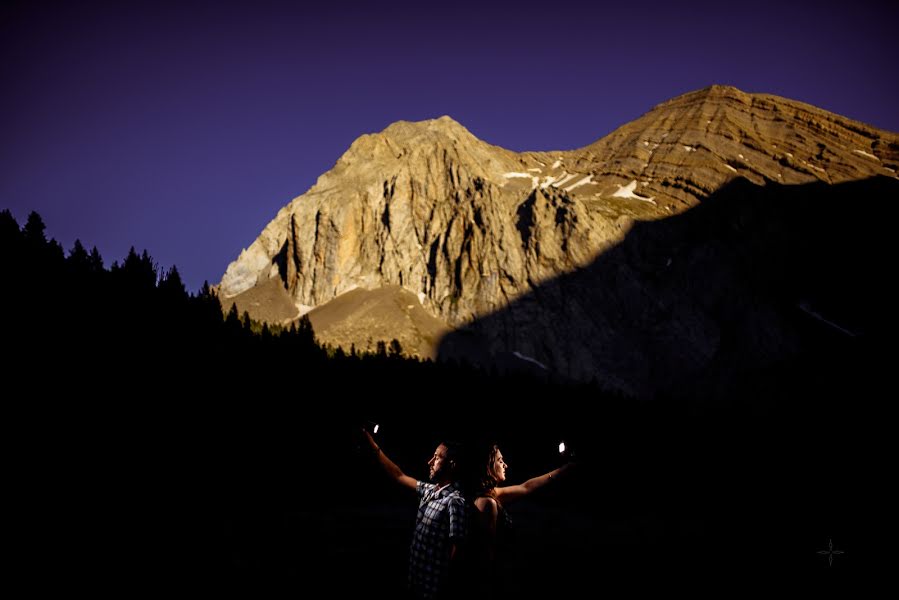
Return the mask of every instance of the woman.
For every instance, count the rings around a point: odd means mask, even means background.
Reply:
[[[555,480],[574,466],[571,462],[561,467],[517,485],[503,486],[508,468],[501,451],[496,444],[491,444],[486,452],[486,457],[472,462],[475,469],[473,480],[470,484],[478,517],[474,540],[479,567],[479,579],[484,591],[489,595],[496,591],[497,583],[498,566],[511,540],[511,519],[505,507],[510,503],[528,495]]]

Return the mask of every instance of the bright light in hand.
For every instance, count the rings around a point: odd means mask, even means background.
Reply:
[[[559,444],[559,452],[560,454],[565,452],[565,448],[566,448],[564,441]]]
[[[375,424],[373,430],[374,433],[377,434],[379,429],[379,425],[377,424]]]

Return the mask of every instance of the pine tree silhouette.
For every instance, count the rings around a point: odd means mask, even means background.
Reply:
[[[91,272],[98,273],[104,270],[103,260],[96,246],[93,246],[89,257],[89,265]]]
[[[145,249],[140,256],[132,245],[122,265],[117,270],[125,285],[132,293],[145,294],[156,287],[158,276],[157,267]]]
[[[158,288],[165,298],[176,300],[182,300],[187,298],[187,292],[182,280],[179,272],[176,266],[173,266],[161,277]]]
[[[43,220],[37,212],[33,211],[27,216],[27,221],[22,230],[23,236],[26,242],[32,245],[36,248],[44,245],[47,241],[45,234],[46,227]]]
[[[237,335],[241,332],[242,327],[236,303],[232,303],[225,320],[226,328],[229,334],[233,337]]]
[[[20,242],[22,238],[22,233],[16,220],[8,209],[0,210],[0,243],[5,244],[11,244]]]
[[[307,316],[303,315],[297,323],[296,334],[298,342],[302,347],[312,347],[316,344],[314,332],[311,322]]]
[[[67,262],[71,269],[77,274],[82,275],[90,271],[90,257],[86,250],[79,239],[76,239],[67,259]]]

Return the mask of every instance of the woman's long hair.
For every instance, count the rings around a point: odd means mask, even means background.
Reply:
[[[497,443],[490,443],[485,445],[475,445],[472,455],[468,462],[469,472],[467,488],[472,498],[485,496],[494,498],[496,486],[499,482],[496,475],[495,462],[499,449]]]

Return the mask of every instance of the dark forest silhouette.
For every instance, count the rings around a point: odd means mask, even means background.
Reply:
[[[593,384],[576,384],[522,372],[503,374],[450,361],[435,363],[405,359],[386,341],[374,355],[318,347],[307,321],[290,329],[270,328],[223,308],[208,286],[189,294],[174,266],[162,272],[145,250],[106,267],[95,247],[89,252],[79,241],[67,252],[46,234],[42,218],[33,212],[21,228],[8,211],[0,213],[6,390],[10,390],[9,417],[19,441],[13,472],[24,521],[21,544],[40,554],[45,539],[54,539],[63,571],[87,581],[112,568],[131,585],[150,587],[188,580],[197,589],[280,588],[300,592],[327,584],[338,597],[359,591],[394,597],[402,588],[415,501],[393,488],[357,449],[356,425],[372,418],[383,425],[378,441],[411,476],[426,477],[425,463],[439,438],[488,434],[502,443],[515,482],[558,465],[555,446],[562,437],[575,445],[581,462],[580,476],[515,508],[521,538],[512,592],[574,595],[599,574],[666,573],[744,572],[745,564],[732,560],[752,538],[768,544],[768,570],[818,568],[814,551],[822,536],[842,534],[847,544],[854,529],[845,511],[828,511],[815,499],[825,485],[834,502],[849,501],[858,484],[851,450],[818,462],[816,453],[830,438],[855,434],[850,418],[856,401],[864,403],[874,384],[859,363],[874,359],[868,338],[851,345],[817,346],[740,384],[740,402],[693,404],[682,395],[640,401],[612,394]]]

